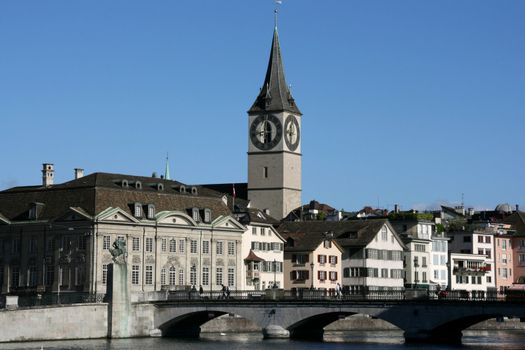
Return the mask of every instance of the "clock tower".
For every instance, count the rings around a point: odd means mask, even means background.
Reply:
[[[301,205],[301,118],[302,114],[295,103],[285,79],[277,28],[275,26],[273,34],[272,46],[267,70],[264,82],[259,94],[248,112],[248,197],[252,206],[261,209],[269,209],[272,216],[278,219],[285,217],[289,212]]]

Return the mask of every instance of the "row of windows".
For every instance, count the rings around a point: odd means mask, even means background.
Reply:
[[[272,233],[271,229],[267,229],[263,227],[261,227],[260,226],[259,231],[257,227],[252,227],[252,235],[257,235],[258,230],[261,236],[265,236],[266,235],[271,236],[272,234]]]
[[[482,283],[482,276],[472,276],[456,275],[456,283],[459,284],[474,284],[481,285]],[[487,283],[489,279],[487,276]]]
[[[283,264],[282,262],[274,261],[261,261],[263,262],[253,264],[253,268],[254,270],[258,270],[260,269],[264,272],[283,272]]]
[[[251,245],[251,250],[268,251],[283,251],[284,247],[284,243],[270,242],[252,242]]]
[[[401,251],[386,250],[370,249],[365,249],[365,257],[369,259],[384,260],[388,260],[399,261],[403,260],[403,252]]]
[[[46,239],[46,251],[50,252],[54,251],[55,245],[55,241],[59,243],[59,248],[63,250],[69,250],[73,248],[80,250],[85,250],[86,248],[87,236],[63,236],[59,237]],[[17,254],[21,253],[21,241],[18,237],[13,239],[0,239],[0,254],[6,253]],[[32,237],[27,240],[27,252],[30,254],[38,254],[38,238]]]
[[[161,285],[176,285],[185,286],[185,270],[181,268],[179,269],[172,266],[168,270],[164,269],[161,269],[160,276]],[[131,274],[131,281],[132,285],[140,285],[140,265],[132,265]],[[153,265],[145,265],[144,284],[146,285],[153,285]],[[200,285],[209,286],[210,282],[210,269],[207,265],[202,267],[201,281]],[[227,267],[227,282],[228,286],[235,286],[235,267]],[[224,283],[223,276],[223,267],[216,267],[216,286],[220,285]],[[190,273],[189,284],[193,286],[197,285],[197,272],[195,268],[191,268]],[[102,283],[107,285],[108,271],[108,264],[102,264]]]
[[[347,278],[354,277],[368,277],[395,278],[399,279],[404,277],[404,269],[372,268],[357,267],[355,268],[343,268],[343,277]]]
[[[318,254],[320,255],[316,256],[318,257],[318,262],[322,265],[326,264],[327,262],[327,261],[332,265],[336,265],[338,261],[338,257],[333,255],[328,255],[330,256]]]
[[[10,266],[10,286],[14,288],[21,286],[35,287],[41,283],[41,271],[39,271],[37,266],[32,265],[27,268],[25,276],[22,273],[19,266]],[[83,266],[76,266],[71,268],[67,267],[63,268],[59,268],[59,272],[58,277],[60,286],[80,286],[84,284],[85,275]],[[54,283],[55,265],[45,265],[43,273],[44,283],[46,286],[50,286]],[[2,285],[4,280],[4,267],[0,266],[0,285]]]
[[[169,253],[185,253],[185,239],[169,239],[163,238],[161,241],[161,251],[166,253],[169,249]],[[232,241],[227,241],[227,254],[231,256],[235,255],[236,249],[236,242]],[[204,239],[201,243],[201,250],[202,254],[210,254],[210,241]],[[153,238],[146,237],[145,252],[153,252],[153,245],[154,243]],[[224,255],[224,241],[216,241],[216,255]],[[140,238],[136,237],[132,237],[132,251],[140,251]],[[103,236],[103,250],[109,250],[111,246],[111,236]],[[194,254],[198,253],[198,240],[190,240],[190,253]],[[124,239],[124,237],[118,237],[118,239]]]

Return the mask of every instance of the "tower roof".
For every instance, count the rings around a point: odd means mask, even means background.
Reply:
[[[285,79],[284,69],[282,60],[277,28],[275,27],[273,35],[272,46],[267,70],[264,82],[260,92],[255,101],[247,113],[258,113],[264,111],[287,111],[298,114],[302,114],[295,103]]]

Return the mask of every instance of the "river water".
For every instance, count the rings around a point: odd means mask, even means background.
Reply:
[[[288,340],[263,340],[259,333],[226,334],[202,334],[200,339],[194,340],[187,340],[163,338],[150,338],[111,340],[90,340],[14,343],[8,343],[0,344],[0,350],[27,350],[31,349],[62,350],[79,350],[83,349],[106,350],[143,350],[147,349],[162,350],[185,350],[194,349],[233,350],[240,349],[259,350],[263,349],[282,350],[316,349],[329,350],[402,350],[416,350],[420,349],[429,350],[456,350],[460,349],[471,350],[479,349],[488,350],[525,350],[525,331],[465,331],[463,338],[463,344],[459,346],[404,344],[402,333],[398,331],[391,331],[327,332],[323,342]]]

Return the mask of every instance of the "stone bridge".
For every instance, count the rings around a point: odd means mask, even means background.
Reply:
[[[160,336],[175,337],[198,337],[200,333],[200,326],[212,319],[225,314],[239,315],[253,322],[261,328],[266,338],[285,337],[313,339],[322,339],[324,326],[345,317],[356,314],[362,314],[386,321],[403,330],[406,342],[461,343],[462,331],[470,326],[488,319],[500,317],[512,317],[525,319],[525,304],[496,301],[442,301],[438,300],[416,301],[373,301],[361,302],[338,300],[293,302],[289,301],[249,301],[245,300],[233,301],[227,300],[190,301],[135,303],[132,308],[141,311],[132,313],[140,315],[138,320],[129,320],[136,332]],[[139,322],[139,319],[145,320],[146,324]]]

